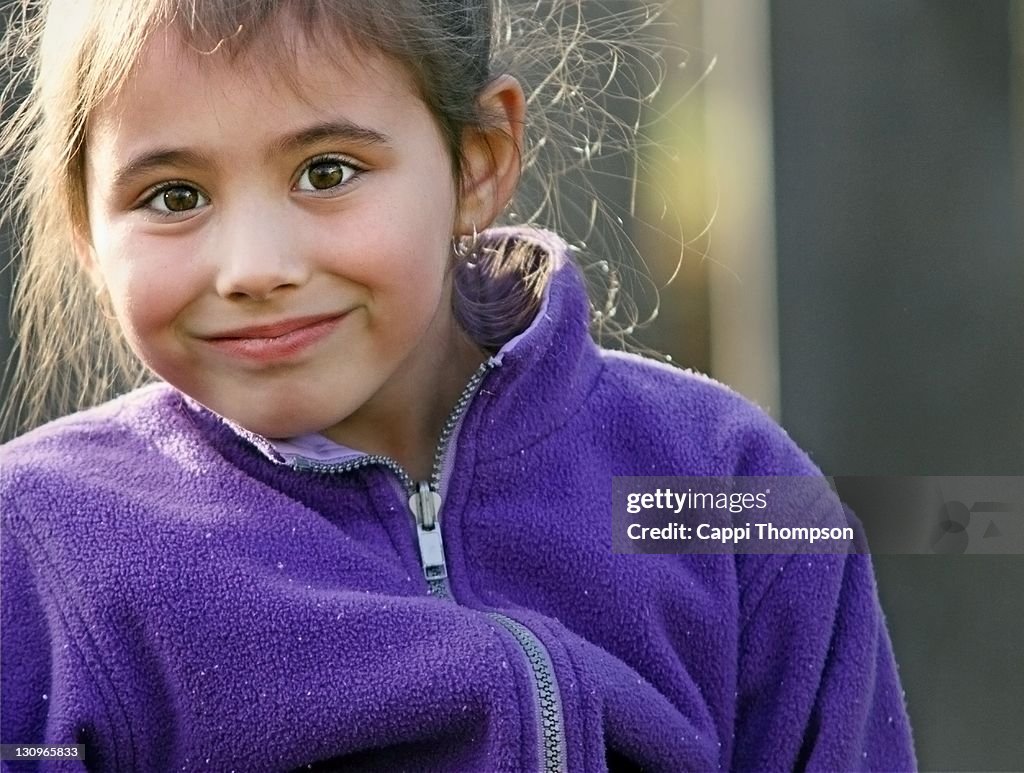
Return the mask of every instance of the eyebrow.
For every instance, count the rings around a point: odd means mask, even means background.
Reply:
[[[266,153],[267,158],[296,151],[314,144],[326,141],[337,141],[349,145],[390,147],[393,143],[389,136],[378,131],[343,120],[319,123],[291,134],[285,135],[271,142]],[[145,152],[131,159],[116,171],[113,180],[114,188],[130,187],[133,182],[156,169],[169,166],[200,168],[214,166],[214,162],[202,153],[182,148],[162,148]]]
[[[133,184],[137,179],[145,176],[155,169],[169,166],[190,167],[197,167],[210,166],[210,161],[203,155],[186,149],[160,149],[141,154],[133,158],[123,166],[117,169],[113,178],[113,188],[118,189],[127,188]]]
[[[391,139],[387,135],[375,130],[346,121],[342,120],[321,123],[283,137],[272,143],[270,155],[292,151],[326,140],[335,140],[354,145],[367,146],[391,146]]]

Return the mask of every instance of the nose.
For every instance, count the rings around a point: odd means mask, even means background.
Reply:
[[[262,209],[260,216],[246,215],[233,217],[222,224],[221,238],[216,246],[217,263],[216,292],[223,298],[235,300],[245,299],[266,300],[277,291],[290,287],[299,287],[309,280],[310,266],[302,251],[299,240],[292,238],[286,219]]]

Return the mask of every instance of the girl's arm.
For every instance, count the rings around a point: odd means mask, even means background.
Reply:
[[[732,768],[738,770],[809,770],[832,771],[876,770],[895,771],[917,769],[905,705],[882,612],[878,602],[870,559],[866,554],[771,556],[757,568],[757,578],[750,587],[763,589],[759,595],[748,594],[742,614],[736,734]]]
[[[741,597],[739,616],[739,654],[732,769],[750,771],[804,770],[819,771],[894,771],[917,770],[908,717],[882,609],[879,602],[867,542],[858,519],[847,509],[847,524],[854,527],[857,553],[838,555],[740,555],[736,557]],[[723,453],[737,476],[821,477],[819,469],[782,429],[760,411],[745,405],[723,423],[731,446]]]
[[[2,743],[43,743],[50,692],[50,649],[45,614],[36,589],[27,555],[7,528],[0,537],[2,577],[0,585],[0,605],[2,609],[0,660],[2,679],[0,721]]]
[[[0,740],[4,744],[33,745],[64,745],[77,743],[73,727],[68,723],[77,690],[66,690],[60,683],[61,666],[54,664],[47,605],[39,587],[39,579],[26,552],[9,528],[4,528],[0,537],[0,569],[2,573],[0,584],[0,640]],[[38,762],[4,761],[4,771],[37,770]],[[85,770],[85,764],[63,757],[56,767],[61,770]]]

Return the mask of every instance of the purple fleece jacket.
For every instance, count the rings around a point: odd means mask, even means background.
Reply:
[[[500,236],[534,241],[539,258],[557,264],[542,310],[530,328],[493,357],[448,446],[433,487],[441,495],[442,554],[424,509],[415,518],[408,502],[414,484],[377,457],[313,463],[242,431],[161,383],[34,431],[2,448],[2,742],[85,745],[89,770],[147,771],[418,770],[482,771],[903,770],[916,767],[905,706],[867,555],[620,555],[611,550],[610,505],[613,475],[820,475],[806,455],[759,409],[711,379],[596,346],[588,335],[587,295],[562,243],[548,233],[504,231]],[[438,498],[424,490],[412,499],[426,509]],[[426,580],[418,533],[434,580]]]

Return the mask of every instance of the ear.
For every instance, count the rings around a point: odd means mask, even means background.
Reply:
[[[88,235],[80,227],[75,226],[73,232],[73,245],[76,257],[81,267],[86,273],[97,290],[101,290],[106,286],[98,265],[94,248]]]
[[[519,82],[511,76],[503,75],[490,84],[479,97],[479,108],[487,124],[487,128],[466,133],[463,149],[464,160],[462,194],[456,227],[457,235],[467,235],[487,227],[494,221],[512,198],[520,178],[526,104],[525,95]]]

